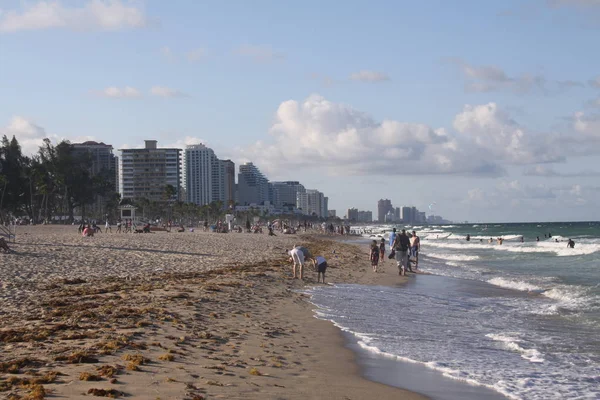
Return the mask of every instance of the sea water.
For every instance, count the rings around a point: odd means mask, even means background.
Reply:
[[[520,399],[600,399],[600,223],[564,223],[560,224],[529,224],[457,225],[414,228],[422,239],[420,269],[432,275],[411,276],[407,285],[386,287],[341,284],[330,287],[316,287],[310,291],[319,318],[330,320],[354,336],[364,350],[401,361],[419,364],[465,384],[489,388],[509,398]],[[504,244],[488,243],[490,238],[504,237]],[[568,248],[566,241],[570,238],[577,242],[574,249]]]

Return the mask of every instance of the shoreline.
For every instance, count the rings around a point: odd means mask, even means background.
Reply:
[[[354,246],[308,235],[269,237],[265,235],[201,233],[134,235],[100,234],[92,238],[80,238],[72,227],[49,227],[22,229],[14,246],[16,254],[4,255],[0,319],[3,327],[0,334],[3,355],[1,364],[0,393],[18,398],[38,392],[71,398],[97,393],[136,398],[176,398],[197,400],[204,398],[344,398],[362,397],[424,399],[421,395],[366,379],[363,375],[355,353],[347,347],[341,331],[329,322],[315,318],[311,304],[295,291],[316,283],[316,273],[309,271],[304,282],[290,279],[291,270],[282,253],[294,244],[306,244],[315,255],[322,254],[328,258],[327,280],[336,282],[381,281],[386,274],[372,274],[366,253],[362,254]]]

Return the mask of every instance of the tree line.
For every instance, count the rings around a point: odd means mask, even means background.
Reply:
[[[165,186],[162,200],[154,201],[144,198],[122,200],[115,186],[114,177],[108,176],[115,171],[102,170],[92,174],[92,155],[88,152],[76,151],[74,146],[68,141],[64,140],[55,145],[49,139],[45,139],[35,154],[29,156],[23,154],[20,144],[14,135],[11,140],[4,134],[0,144],[0,223],[5,223],[11,217],[27,218],[32,223],[57,220],[70,223],[74,221],[77,213],[82,219],[102,221],[107,217],[114,222],[118,217],[118,208],[120,204],[132,204],[137,208],[136,216],[146,221],[169,221],[193,226],[205,221],[212,223],[224,218],[225,213],[233,213],[238,223],[258,217],[263,219],[274,218],[265,212],[252,208],[244,212],[235,211],[235,204],[225,204],[219,200],[206,205],[198,205],[182,201],[174,187],[170,185]],[[292,216],[293,220],[320,220],[313,216],[304,216],[300,218]]]
[[[10,141],[5,134],[0,144],[0,217],[4,220],[10,215],[17,217],[26,217],[34,223],[51,220],[55,216],[66,216],[69,221],[73,221],[76,208],[83,210],[96,202],[101,198],[110,206],[116,207],[119,200],[114,185],[109,178],[109,171],[101,171],[95,174],[91,172],[91,154],[84,152],[76,152],[74,146],[67,141],[62,141],[55,145],[48,139],[44,140],[37,153],[30,156],[23,154],[20,144],[14,136]]]

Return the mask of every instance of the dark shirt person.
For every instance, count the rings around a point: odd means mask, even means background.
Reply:
[[[413,272],[410,266],[408,256],[408,251],[410,247],[410,241],[407,235],[405,230],[403,229],[401,234],[396,236],[395,241],[394,239],[393,247],[396,251],[395,257],[399,271],[399,275],[404,275],[407,269],[411,272]]]
[[[569,239],[567,245],[567,247],[574,248],[575,246],[575,242],[571,239]]]

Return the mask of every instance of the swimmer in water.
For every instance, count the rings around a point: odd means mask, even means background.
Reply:
[[[569,239],[567,245],[567,247],[574,248],[575,246],[575,242],[571,239]]]

